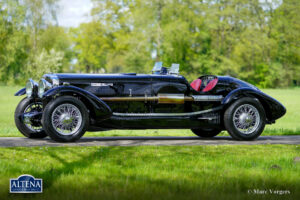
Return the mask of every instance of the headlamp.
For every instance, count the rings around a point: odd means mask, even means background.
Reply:
[[[35,84],[33,80],[31,79],[29,79],[26,84],[25,89],[26,87],[26,94],[28,98],[32,97],[33,93],[33,91]]]
[[[52,88],[52,86],[49,82],[44,79],[42,79],[39,81],[38,88],[38,95],[41,99],[42,98],[44,93],[45,93],[45,91],[51,88]]]

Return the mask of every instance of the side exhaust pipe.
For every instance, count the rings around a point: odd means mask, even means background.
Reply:
[[[195,102],[202,101],[220,101],[224,98],[223,97],[222,95],[201,95],[185,96],[182,94],[158,94],[158,96],[153,96],[147,97],[149,96],[135,97],[99,97],[101,100],[109,102],[113,102],[132,101],[142,101],[147,102],[156,101],[160,104],[184,104],[185,100],[190,102],[195,101]]]

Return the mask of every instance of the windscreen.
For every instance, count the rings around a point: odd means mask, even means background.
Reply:
[[[152,70],[152,73],[156,74],[154,73],[160,73],[162,66],[163,63],[161,62],[156,62]]]
[[[170,74],[178,75],[179,73],[179,66],[181,65],[174,63],[171,65],[171,67],[169,71]]]

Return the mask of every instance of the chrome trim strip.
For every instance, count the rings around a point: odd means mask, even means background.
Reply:
[[[223,100],[223,96],[221,95],[192,95],[192,96],[195,102],[196,101],[221,101]]]
[[[98,83],[92,83],[89,85],[94,86],[100,87],[107,86],[113,86],[113,83],[100,83],[96,82]]]
[[[223,105],[213,108],[202,111],[191,112],[187,113],[118,113],[114,112],[112,115],[112,116],[125,117],[189,117],[198,115],[203,114],[220,110],[223,108]]]

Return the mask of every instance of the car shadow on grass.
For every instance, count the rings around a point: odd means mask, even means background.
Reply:
[[[217,180],[212,179],[211,174],[206,174],[207,170],[203,169],[187,171],[190,175],[186,176],[182,170],[189,170],[184,167],[184,163],[177,165],[172,164],[174,155],[188,159],[192,159],[192,154],[188,151],[180,150],[176,147],[167,147],[170,153],[166,153],[162,156],[153,154],[139,157],[135,156],[135,148],[131,147],[102,147],[92,148],[92,152],[87,154],[79,152],[86,147],[66,148],[59,147],[46,149],[40,148],[17,148],[16,151],[24,152],[37,155],[43,150],[44,159],[56,161],[59,164],[43,171],[34,170],[28,172],[38,178],[42,178],[44,182],[44,194],[49,200],[58,197],[58,199],[123,199],[216,199],[222,198],[223,199],[255,199],[260,197],[258,196],[246,194],[248,189],[264,188],[277,189],[290,189],[293,193],[297,187],[294,182],[286,180],[276,179],[272,176],[272,173],[282,173],[281,169],[265,169],[268,175],[255,174],[242,172],[244,165],[235,168],[236,172],[240,176],[233,176],[234,173],[230,172],[228,176],[221,166],[215,168],[215,172],[220,175]],[[103,163],[109,164],[112,169],[99,166],[97,174],[102,170],[110,170],[101,177],[94,177],[87,180],[81,175],[92,177],[86,170],[96,162],[100,165]],[[125,156],[130,158],[134,156],[138,159],[137,166],[128,165],[120,153],[126,150]],[[40,199],[39,194],[9,194],[9,197],[19,197]],[[73,177],[74,182],[84,180],[80,185],[67,185],[70,182],[58,181],[66,176]],[[223,151],[213,151],[213,159],[217,159],[223,156]],[[74,155],[75,160],[69,161],[67,157],[63,157],[64,153],[70,155]],[[156,173],[148,173],[147,168],[148,164]],[[280,199],[278,195],[268,196],[268,199]],[[174,171],[173,176],[165,173]],[[164,160],[170,160],[165,167]],[[207,151],[203,151],[203,156],[206,156]],[[178,172],[182,175],[184,176],[177,176]],[[78,171],[83,172],[78,175]],[[25,170],[20,168],[19,171]],[[55,185],[59,182],[59,186]]]
[[[31,173],[34,177],[43,179],[43,190],[46,191],[53,186],[54,182],[58,180],[62,175],[74,175],[76,170],[83,170],[87,168],[97,160],[101,158],[101,159],[105,159],[109,154],[113,147],[107,148],[109,147],[102,147],[91,153],[86,156],[78,154],[76,150],[80,150],[79,148],[73,149],[69,148],[68,151],[80,158],[80,159],[70,162],[57,155],[54,151],[48,150],[46,151],[48,156],[57,161],[63,166],[61,167],[55,167],[53,166],[49,169],[41,172],[39,171],[32,171],[26,173]],[[10,194],[7,196],[12,198],[16,197],[29,198],[34,198],[38,196],[38,194]],[[30,149],[22,149],[16,149],[16,151],[28,152],[28,154],[38,154],[38,151],[33,151]],[[14,169],[14,171],[24,171],[21,169]]]

